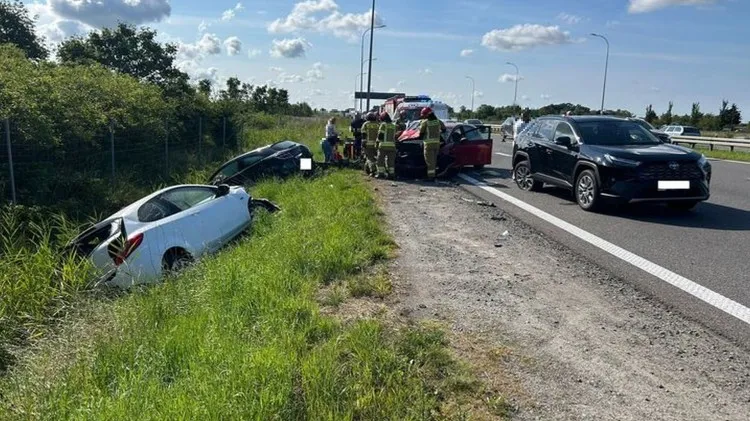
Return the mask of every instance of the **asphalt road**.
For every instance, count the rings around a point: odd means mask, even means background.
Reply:
[[[483,181],[506,193],[695,282],[745,306],[750,308],[750,165],[712,160],[713,172],[710,200],[700,204],[691,213],[674,212],[661,205],[641,205],[615,209],[602,213],[589,213],[580,209],[569,192],[549,186],[539,193],[521,191],[510,178],[511,160],[511,144],[496,141],[493,165],[481,171],[467,171],[467,174]],[[670,285],[602,251],[534,216],[508,203],[501,204],[499,199],[470,186],[465,186],[472,192],[496,203],[509,212],[611,270],[620,277],[638,284],[661,301],[675,308],[689,317],[699,320],[740,341],[750,345],[750,326],[700,301]]]

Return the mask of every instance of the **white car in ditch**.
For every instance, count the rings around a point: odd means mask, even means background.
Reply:
[[[90,258],[100,277],[97,283],[125,288],[138,284],[157,282],[164,274],[177,271],[207,254],[217,250],[242,233],[251,224],[255,207],[261,206],[270,211],[279,209],[266,200],[254,200],[241,186],[177,185],[156,192],[128,206],[86,230],[68,244],[68,249],[80,256]]]

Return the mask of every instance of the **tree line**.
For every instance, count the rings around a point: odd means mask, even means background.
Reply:
[[[170,149],[170,157],[184,151],[184,159],[173,166],[186,172],[193,163],[214,158],[224,150],[237,147],[242,135],[258,124],[267,127],[272,119],[263,115],[311,116],[314,112],[307,103],[291,104],[286,89],[246,84],[234,77],[227,80],[226,86],[216,86],[207,79],[193,85],[188,75],[176,67],[177,45],[158,42],[156,30],[123,23],[81,36],[66,38],[52,54],[35,31],[35,20],[21,1],[0,0],[0,132],[4,131],[2,120],[9,119],[19,196],[31,198],[31,203],[56,203],[67,199],[66,193],[75,190],[83,196],[95,197],[109,181],[111,135],[115,138],[118,164],[125,176],[150,178],[163,173],[165,142]],[[8,192],[7,173],[8,157],[4,147],[0,149],[0,164],[3,168],[0,188]]]

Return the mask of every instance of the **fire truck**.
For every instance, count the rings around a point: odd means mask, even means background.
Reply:
[[[449,120],[449,111],[448,107],[445,103],[438,101],[434,101],[427,95],[410,96],[398,95],[386,100],[381,109],[389,114],[393,120],[397,119],[401,111],[405,111],[407,122],[419,120],[421,110],[426,107],[430,107],[433,111],[439,120]]]

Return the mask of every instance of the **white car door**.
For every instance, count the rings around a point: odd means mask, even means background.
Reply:
[[[225,197],[217,197],[218,188],[210,186],[181,186],[164,193],[158,197],[174,206],[180,210],[162,221],[160,225],[167,242],[183,242],[185,248],[197,258],[207,252],[212,252],[221,246],[224,235],[223,224],[220,205]]]

